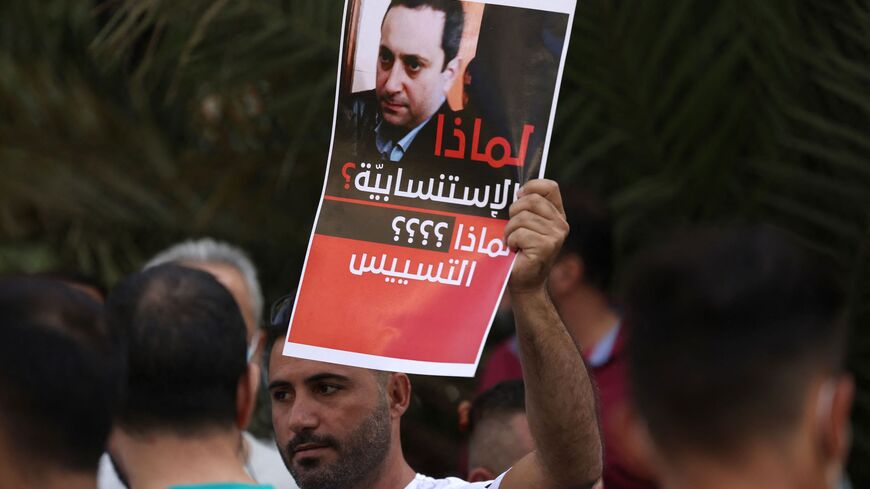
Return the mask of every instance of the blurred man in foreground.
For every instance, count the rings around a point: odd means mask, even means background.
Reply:
[[[170,488],[179,486],[208,487],[215,483],[233,483],[232,487],[255,487],[255,481],[246,471],[239,454],[243,430],[252,412],[260,369],[246,361],[246,333],[245,324],[233,297],[210,273],[174,265],[161,265],[127,277],[110,292],[106,305],[107,324],[123,336],[129,369],[127,392],[110,441],[110,453],[118,471],[133,489]]]
[[[522,188],[519,199],[510,207],[511,218],[505,229],[507,245],[519,251],[509,282],[527,391],[526,404],[529,427],[538,449],[517,462],[512,469],[489,482],[470,483],[454,478],[436,480],[417,473],[405,461],[400,441],[400,421],[411,399],[411,384],[406,374],[376,371],[282,356],[283,342],[289,312],[286,306],[272,322],[285,328],[270,333],[268,375],[276,440],[287,465],[301,489],[429,489],[485,487],[492,489],[591,488],[601,476],[601,447],[592,388],[578,351],[552,305],[546,291],[546,279],[568,229],[557,184],[551,181],[533,179]]]
[[[651,472],[640,455],[640,450],[628,434],[628,397],[625,347],[627,336],[610,298],[610,288],[613,271],[613,240],[611,219],[604,204],[590,194],[576,189],[565,191],[565,212],[571,229],[548,277],[548,290],[554,304],[567,329],[581,350],[590,373],[598,389],[604,456],[603,483],[609,489],[653,489],[657,486],[651,479]],[[515,337],[511,337],[494,348],[481,370],[478,393],[503,380],[521,378],[522,374]]]
[[[641,429],[648,437],[663,486],[668,489],[765,488],[834,488],[839,480],[849,445],[848,422],[854,384],[844,369],[844,351],[847,330],[843,296],[832,276],[816,267],[780,237],[767,229],[734,231],[712,231],[676,241],[645,256],[635,269],[626,294],[626,322],[631,331],[629,354],[631,386]]]
[[[101,305],[85,293],[63,283],[45,279],[20,278],[0,280],[0,461],[0,488],[38,488],[91,489],[95,487],[97,464],[111,429],[112,413],[117,404],[123,376],[123,358],[100,321]]]
[[[227,243],[208,238],[202,238],[178,243],[160,252],[146,264],[145,268],[171,263],[205,271],[211,274],[231,293],[239,308],[245,323],[249,359],[259,358],[256,354],[261,345],[261,331],[263,304],[263,296],[254,264],[244,251]],[[261,441],[245,430],[239,456],[244,460],[246,469],[255,480],[273,485],[277,489],[292,489],[296,488],[271,440]],[[268,409],[268,398],[264,395],[252,417],[251,428],[266,426],[262,431],[271,432],[271,421]],[[99,484],[101,489],[119,489],[123,486],[112,470],[107,456],[101,466]]]

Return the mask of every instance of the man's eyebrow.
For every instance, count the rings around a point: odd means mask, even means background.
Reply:
[[[270,382],[268,386],[268,390],[271,390],[275,388],[281,388],[292,387],[292,384],[289,382],[280,380],[276,380],[271,382]]]
[[[430,63],[428,59],[422,56],[413,54],[409,54],[407,55],[402,55],[401,58],[404,63],[407,64],[412,61],[415,61],[420,64],[428,66]]]
[[[327,381],[350,382],[350,378],[339,374],[326,372],[313,375],[305,379],[305,383],[311,383]]]

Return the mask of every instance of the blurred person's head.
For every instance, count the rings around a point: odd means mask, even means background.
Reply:
[[[769,229],[712,230],[680,238],[643,256],[635,267],[625,295],[626,321],[630,329],[629,358],[631,387],[641,432],[646,433],[665,487],[833,487],[840,474],[848,448],[848,420],[853,390],[852,381],[843,370],[847,330],[844,297],[834,278]]]
[[[548,289],[554,304],[576,343],[589,351],[618,326],[619,317],[610,300],[610,287],[613,268],[613,242],[611,218],[605,205],[594,195],[581,189],[574,188],[563,192],[566,217],[570,230],[561,251],[548,276]]]
[[[239,307],[247,329],[247,338],[250,343],[261,325],[263,306],[263,297],[257,277],[257,270],[246,253],[239,248],[226,243],[208,238],[185,241],[174,245],[156,255],[146,264],[145,268],[171,263],[206,271],[214,275],[221,284],[229,290]]]
[[[232,455],[235,461],[242,430],[252,414],[258,376],[258,368],[246,361],[246,327],[233,296],[208,272],[171,264],[155,266],[125,278],[110,292],[106,305],[106,317],[109,326],[122,334],[128,357],[128,385],[110,450],[120,474],[128,476],[137,468],[133,450],[148,446],[159,447],[159,440],[218,440],[233,448]]]
[[[590,193],[577,189],[570,189],[563,192],[566,217],[570,230],[558,258],[551,271],[548,284],[551,293],[555,301],[568,300],[575,294],[596,294],[606,298],[610,288],[613,270],[613,242],[611,217],[604,203]]]
[[[283,340],[286,335],[292,301],[286,299],[277,310],[268,333],[265,352],[270,396],[272,400],[272,417],[276,442],[286,466],[301,489],[320,489],[344,487],[355,487],[375,481],[379,475],[404,463],[400,440],[400,419],[409,406],[411,388],[408,376],[402,373],[392,373],[283,356]]]
[[[493,480],[497,476],[506,471],[523,457],[535,449],[525,410],[525,390],[522,380],[508,380],[500,383],[482,393],[472,402],[469,414],[468,481],[473,482]]]
[[[56,279],[20,277],[0,280],[0,454],[4,468],[0,472],[0,487],[94,487],[97,467],[111,429],[112,416],[120,395],[124,363],[116,342],[100,320],[101,304],[85,293]]]
[[[105,300],[107,292],[105,287],[95,276],[78,271],[58,270],[51,270],[33,274],[32,277],[43,278],[62,282],[72,287],[85,293],[102,304]]]
[[[450,0],[393,0],[389,5],[382,22],[376,77],[376,92],[382,117],[390,125],[410,130],[425,121],[437,111],[459,71],[460,60],[458,55],[464,22],[464,17],[461,2]]]

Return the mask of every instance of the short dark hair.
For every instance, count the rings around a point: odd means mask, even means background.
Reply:
[[[499,473],[505,471],[526,454],[527,447],[517,438],[518,434],[512,426],[514,416],[525,414],[525,396],[524,385],[521,380],[508,380],[497,384],[477,397],[472,403],[469,413],[468,461],[470,469],[485,468],[494,473]]]
[[[473,400],[469,413],[469,432],[473,432],[475,428],[482,420],[492,417],[510,415],[518,413],[525,413],[525,392],[523,380],[513,379],[501,382],[480,394]]]
[[[416,9],[429,8],[437,12],[443,12],[445,16],[445,21],[442,33],[441,47],[445,55],[442,71],[446,65],[457,56],[460,47],[464,25],[464,13],[462,7],[462,3],[456,0],[392,0],[388,7],[386,12],[395,7],[401,6],[411,9]]]
[[[264,348],[262,352],[262,370],[265,376],[268,374],[269,361],[272,350],[276,342],[282,341],[286,338],[288,331],[290,318],[295,298],[294,294],[289,294],[280,298],[273,303],[271,307],[268,324],[265,328],[265,339]]]
[[[160,265],[132,275],[121,281],[110,293],[106,304],[107,320],[111,327],[123,332],[129,362],[128,391],[119,416],[119,424],[126,430],[138,433],[161,430],[185,434],[192,434],[215,428],[230,428],[235,419],[237,385],[246,368],[246,328],[237,304],[230,293],[208,272],[174,265]]]
[[[844,296],[834,276],[790,244],[785,237],[767,228],[708,230],[679,238],[641,257],[627,286],[625,323],[629,329],[629,376],[634,402],[654,441],[663,451],[675,454],[691,451],[727,456],[738,451],[751,435],[776,440],[793,429],[813,375],[838,372],[843,367],[847,329]]]
[[[613,272],[613,233],[611,216],[605,204],[595,195],[581,189],[567,187],[563,193],[566,217],[570,230],[562,248],[562,254],[574,253],[583,260],[583,281],[605,293],[609,293]]]
[[[113,414],[118,402],[123,379],[123,355],[100,319],[102,305],[85,293],[57,280],[31,277],[0,280],[0,432],[14,444],[16,462],[9,463],[25,467],[45,463],[65,470],[94,473],[111,429]]]

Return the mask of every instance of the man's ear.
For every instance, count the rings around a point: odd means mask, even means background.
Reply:
[[[625,449],[625,453],[627,465],[633,472],[646,478],[657,479],[656,468],[661,467],[664,463],[657,450],[645,422],[640,416],[632,402],[626,402],[616,421],[616,430],[619,434],[620,441]]]
[[[471,483],[478,482],[490,481],[495,478],[494,474],[489,470],[485,468],[481,467],[477,467],[470,470],[468,476],[467,481]]]
[[[584,265],[582,260],[577,254],[571,253],[567,253],[560,257],[552,267],[548,280],[548,287],[552,295],[557,297],[562,295],[573,289],[576,285],[582,281],[584,270]]]
[[[845,462],[848,455],[851,442],[850,429],[850,416],[854,395],[854,381],[851,376],[845,375],[830,382],[830,394],[823,393],[825,388],[823,385],[819,400],[820,406],[819,415],[822,423],[822,427],[825,438],[825,450],[832,461],[836,462],[841,467]],[[827,413],[827,407],[822,405],[829,403],[830,409]],[[826,395],[831,397],[825,400]]]
[[[462,58],[458,55],[446,64],[446,65],[441,74],[444,81],[444,93],[447,94],[454,83],[459,73]]]
[[[633,405],[629,402],[624,402],[612,406],[610,419],[612,434],[614,438],[613,445],[619,444],[623,453],[624,465],[630,472],[647,479],[654,479],[656,465],[654,448],[646,425],[640,418]]]
[[[237,387],[236,402],[236,425],[240,430],[244,430],[250,421],[255,408],[257,393],[259,387],[260,367],[254,362],[249,362],[244,373],[239,379]]]
[[[108,437],[106,441],[106,451],[116,457],[119,452],[118,448],[121,443],[122,445],[121,438],[124,435],[121,432],[121,428],[115,423],[110,432]]]
[[[407,409],[410,403],[411,393],[411,386],[410,381],[407,375],[403,373],[390,373],[386,387],[386,391],[391,417],[396,418],[400,418]]]

